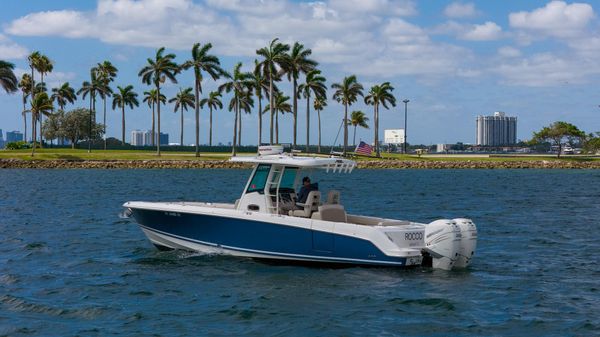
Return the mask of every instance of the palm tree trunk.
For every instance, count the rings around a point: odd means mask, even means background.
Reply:
[[[209,130],[209,146],[212,146],[212,107],[213,106],[209,105],[210,114],[209,115],[209,125],[210,123]]]
[[[279,132],[278,123],[278,112],[275,112],[276,117],[275,115],[276,128],[275,126],[276,130],[276,143],[279,144],[279,134],[278,130]]]
[[[309,142],[310,122],[310,90],[307,95],[307,103],[306,108],[307,106],[306,125],[306,153],[309,153]]]
[[[92,122],[92,100],[93,96],[90,91],[90,97],[89,110],[90,112],[88,120],[88,153],[91,153],[91,140]]]
[[[273,117],[274,119],[273,112],[273,82],[272,77],[271,70],[269,70],[269,95],[270,125],[270,145],[273,145]]]
[[[104,136],[103,134],[104,142],[104,150],[108,149],[107,148],[106,131],[106,93],[105,96],[103,98],[103,128]]]
[[[347,119],[348,121],[347,114],[347,104],[348,103],[344,104],[345,109],[344,116],[343,124],[344,126],[344,142],[343,155],[346,155],[347,151],[348,139],[348,126]]]
[[[317,152],[321,153],[321,125],[320,114],[320,110],[317,110],[318,114],[318,147]]]
[[[236,148],[237,136],[238,116],[238,109],[239,101],[236,95],[236,106],[234,110],[235,115],[234,124],[233,142],[232,147],[232,156],[236,156]]]
[[[373,106],[373,119],[374,125],[373,129],[374,133],[374,141],[376,153],[377,155],[377,146],[378,130],[377,111],[377,106],[375,103]]]
[[[160,120],[160,86],[158,85],[156,86],[157,90],[157,126],[158,128],[156,138],[157,136],[157,143],[156,141],[157,149],[157,156],[161,156],[160,149],[160,133],[161,129]]]
[[[200,156],[199,147],[199,130],[200,126],[199,113],[199,106],[200,102],[199,93],[199,87],[200,83],[199,79],[196,75],[195,78],[195,120],[196,124],[195,129],[195,156],[198,157]],[[211,114],[211,126],[210,124],[211,132],[211,136],[210,136],[212,139],[212,112]]]
[[[376,110],[375,117],[375,132],[376,132],[375,136],[375,140],[376,156],[378,157],[382,156],[380,154],[379,137],[378,139],[379,133],[379,104],[376,104],[375,109]]]
[[[123,102],[122,107],[122,144],[125,145],[125,105]]]
[[[353,147],[356,148],[356,141],[355,139],[356,135],[356,131],[357,125],[354,125],[353,141]]]
[[[261,93],[259,90],[258,95],[258,116],[259,120],[258,127],[258,141],[257,146],[260,146],[262,141],[262,114],[261,97]]]
[[[31,121],[32,129],[32,138],[33,142],[32,147],[32,152],[31,156],[33,157],[35,153],[36,143],[36,120],[35,122],[36,117],[33,111],[32,110],[31,115],[32,123]]]
[[[238,146],[241,146],[241,138],[242,120],[241,109],[238,108],[239,112],[238,111],[239,116],[238,121]]]
[[[180,142],[180,146],[183,146],[183,141],[184,123],[183,109],[183,105],[182,103],[181,110],[181,119],[180,123],[181,129]]]
[[[297,81],[295,77],[293,77],[293,119],[294,117],[293,126],[293,146],[294,150],[296,148],[297,140],[297,97],[296,93],[297,89]]]
[[[42,128],[43,119],[43,115],[41,114],[38,115],[39,125],[39,131],[40,148],[43,148]],[[43,82],[43,73],[40,73],[41,77],[41,82],[43,87],[44,80]]]
[[[154,146],[155,146],[155,102],[152,102],[152,128],[151,141],[151,145]]]

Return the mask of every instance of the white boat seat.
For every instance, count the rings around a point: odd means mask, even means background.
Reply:
[[[319,205],[320,205],[321,193],[318,191],[311,191],[308,195],[305,203],[297,203],[295,204],[303,209],[295,210],[290,210],[288,215],[310,218],[313,212],[318,211]]]
[[[347,216],[344,207],[341,205],[330,205],[326,204],[318,208],[318,212],[312,214],[312,218],[320,220],[336,222],[347,222]]]
[[[340,204],[340,192],[337,190],[331,190],[328,192],[326,204],[330,205],[339,204]]]

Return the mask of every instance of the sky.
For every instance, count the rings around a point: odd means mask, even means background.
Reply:
[[[408,99],[407,141],[414,144],[475,143],[475,117],[501,111],[518,118],[518,139],[530,139],[533,132],[557,120],[573,123],[586,132],[600,132],[600,1],[487,1],[335,0],[322,1],[262,0],[70,0],[39,1],[3,0],[0,15],[0,59],[14,63],[18,77],[28,70],[27,55],[37,49],[54,61],[54,71],[46,77],[49,89],[67,81],[77,90],[89,76],[90,67],[108,59],[120,70],[113,86],[131,84],[140,95],[149,88],[136,75],[160,46],[177,55],[175,61],[181,63],[188,59],[193,43],[211,43],[225,70],[231,71],[237,62],[242,62],[245,70],[250,70],[258,49],[268,45],[274,37],[291,44],[298,41],[310,49],[329,86],[354,73],[367,91],[372,85],[390,81],[399,105],[380,112],[380,130],[404,127],[404,99]],[[0,91],[0,130],[23,130],[21,95]],[[321,113],[324,145],[333,143],[343,116],[343,106],[331,99],[333,91],[328,91],[328,107]],[[233,112],[214,111],[214,142],[230,143],[233,131]],[[151,128],[151,111],[142,103],[139,108],[126,111],[127,141],[132,130]],[[179,112],[174,114],[172,103],[161,111],[162,131],[169,133],[171,142],[179,140]],[[258,116],[255,109],[243,117],[242,144],[257,144]],[[177,84],[166,83],[163,91],[169,99],[180,89],[193,86],[193,76],[190,71],[179,74]],[[107,135],[121,138],[120,111],[107,110]],[[304,143],[306,136],[306,101],[300,99],[298,113],[298,143]],[[280,142],[292,141],[292,116],[286,115],[280,118]],[[185,115],[184,143],[194,143],[194,115],[189,110]],[[201,111],[201,143],[208,143],[208,111]],[[349,111],[361,110],[372,120],[373,108],[359,100]],[[372,142],[372,129],[358,129],[356,138]],[[311,115],[311,144],[317,139],[317,120],[314,111]],[[204,96],[223,81],[204,80]],[[285,80],[278,85],[290,96],[291,85]],[[89,106],[87,102],[79,100],[69,108]],[[263,140],[269,135],[264,129]]]

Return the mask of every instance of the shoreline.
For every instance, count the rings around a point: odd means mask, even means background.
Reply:
[[[244,169],[251,168],[252,164],[230,162],[226,160],[33,160],[11,159],[0,159],[0,169],[124,169]],[[368,161],[358,161],[356,166],[360,169],[600,169],[600,161],[570,161],[548,160],[508,161],[475,161],[469,160],[453,161],[397,160],[370,160]]]

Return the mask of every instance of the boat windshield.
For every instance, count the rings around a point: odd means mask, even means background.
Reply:
[[[279,186],[280,191],[294,192],[294,188],[296,177],[298,172],[298,168],[296,167],[285,167],[282,179],[281,178],[280,188]]]
[[[257,192],[263,194],[267,179],[271,166],[270,164],[260,164],[257,168],[253,177],[249,185],[246,193]]]

